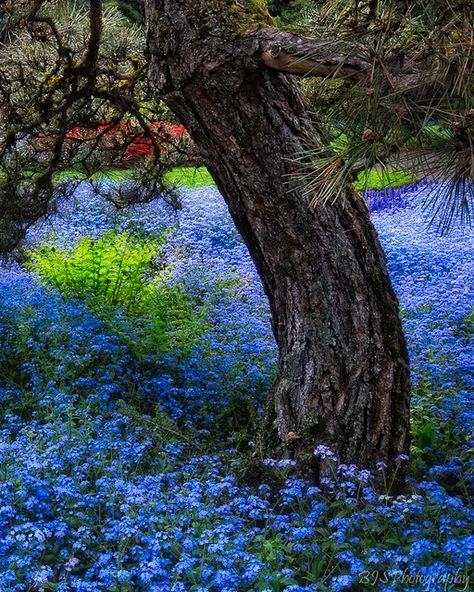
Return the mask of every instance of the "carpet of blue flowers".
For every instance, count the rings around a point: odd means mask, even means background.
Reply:
[[[413,387],[413,441],[408,487],[404,496],[381,495],[372,489],[368,472],[334,464],[333,478],[326,481],[324,491],[295,477],[291,464],[268,460],[263,485],[248,486],[241,481],[257,416],[275,369],[275,350],[265,298],[249,256],[233,226],[222,199],[213,187],[183,192],[183,209],[175,213],[162,200],[118,210],[84,186],[55,215],[30,230],[19,263],[5,265],[0,272],[0,589],[4,592],[189,592],[433,591],[473,589],[474,512],[468,501],[472,486],[474,317],[474,232],[459,229],[444,238],[427,229],[411,189],[367,196],[388,259],[391,275],[398,293],[412,361]]]

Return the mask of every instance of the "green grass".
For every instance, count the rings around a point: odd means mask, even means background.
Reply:
[[[357,191],[363,191],[369,189],[379,190],[389,186],[398,187],[408,183],[415,182],[416,178],[409,174],[402,171],[371,170],[361,172],[354,186]],[[177,187],[178,186],[194,189],[215,184],[208,170],[204,167],[180,167],[169,170],[165,175],[165,180],[169,185]],[[133,179],[134,175],[133,169],[109,169],[94,174],[91,180],[98,181],[109,180],[115,182],[120,182]],[[55,174],[55,180],[59,181],[63,181],[71,178],[86,179],[86,177],[81,171],[74,169],[69,169]]]
[[[172,186],[181,186],[193,189],[214,184],[212,177],[205,167],[181,167],[172,169],[166,173],[164,178],[167,183]],[[94,174],[91,180],[98,181],[109,180],[115,182],[119,182],[133,179],[134,175],[133,169],[109,169]],[[69,169],[55,175],[55,179],[61,181],[70,178],[87,178],[81,171],[74,169]]]
[[[354,186],[357,191],[362,191],[368,189],[382,189],[389,186],[398,187],[416,181],[416,178],[409,174],[402,171],[371,170],[361,172]],[[191,188],[195,188],[201,186],[214,185],[214,182],[210,174],[205,167],[197,168],[188,167],[184,168],[177,168],[170,171],[165,178],[170,184],[184,186]]]
[[[371,170],[369,171],[362,171],[358,176],[357,180],[354,184],[354,188],[358,191],[363,191],[369,189],[380,190],[387,187],[399,187],[409,183],[415,182],[416,178],[409,174],[402,171]]]
[[[80,170],[72,168],[54,174],[54,179],[58,181],[66,181],[69,179],[74,179],[100,181],[109,180],[118,182],[128,180],[133,178],[133,170],[129,169],[110,169],[98,172],[89,177]]]
[[[210,185],[214,185],[214,181],[208,171],[205,167],[193,168],[195,167],[184,167],[173,169],[167,173],[165,177],[166,181],[172,185],[178,186],[184,186],[190,188],[196,188]]]

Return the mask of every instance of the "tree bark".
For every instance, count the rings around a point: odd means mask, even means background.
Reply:
[[[295,172],[294,160],[303,150],[302,135],[314,131],[301,93],[292,77],[266,66],[261,54],[268,50],[268,29],[261,11],[252,12],[257,0],[146,0],[146,16],[150,75],[165,102],[190,132],[220,190],[255,263],[270,304],[274,332],[279,350],[279,372],[268,396],[262,438],[264,454],[293,454],[314,478],[321,475],[322,464],[312,453],[317,444],[328,445],[343,463],[355,463],[370,470],[378,460],[393,467],[395,457],[406,452],[409,444],[409,370],[406,346],[398,314],[398,303],[388,276],[385,259],[363,199],[348,189],[344,200],[330,206],[308,207],[311,200]]]

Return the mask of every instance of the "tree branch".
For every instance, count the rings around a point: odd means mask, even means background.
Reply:
[[[370,72],[371,64],[361,56],[364,48],[355,44],[343,46],[341,42],[325,41],[313,39],[286,31],[270,29],[259,29],[258,34],[261,44],[261,58],[266,66],[289,74],[348,79],[354,82],[362,82],[367,80]]]
[[[95,70],[98,60],[101,40],[103,29],[103,23],[102,0],[91,0],[90,3],[89,15],[90,27],[90,35],[86,54],[84,62],[84,68],[88,70]]]
[[[365,47],[359,44],[346,42],[342,40],[332,41],[319,40],[310,38],[287,31],[283,31],[272,29],[261,29],[251,34],[257,35],[260,42],[260,56],[264,64],[269,68],[294,75],[341,79],[356,83],[370,84],[373,63],[366,57],[367,51]],[[385,66],[389,86],[396,90],[406,90],[415,87],[424,81],[422,73],[412,64],[408,64],[402,69],[398,66],[389,72]]]

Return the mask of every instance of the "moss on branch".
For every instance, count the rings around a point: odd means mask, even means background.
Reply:
[[[198,37],[202,38],[212,31],[214,33],[219,32],[227,35],[232,34],[240,36],[250,30],[265,27],[270,27],[274,26],[274,22],[267,9],[265,0],[209,0],[205,5],[204,10],[201,6],[195,5],[188,12],[187,17],[190,23],[195,27],[198,32]]]

